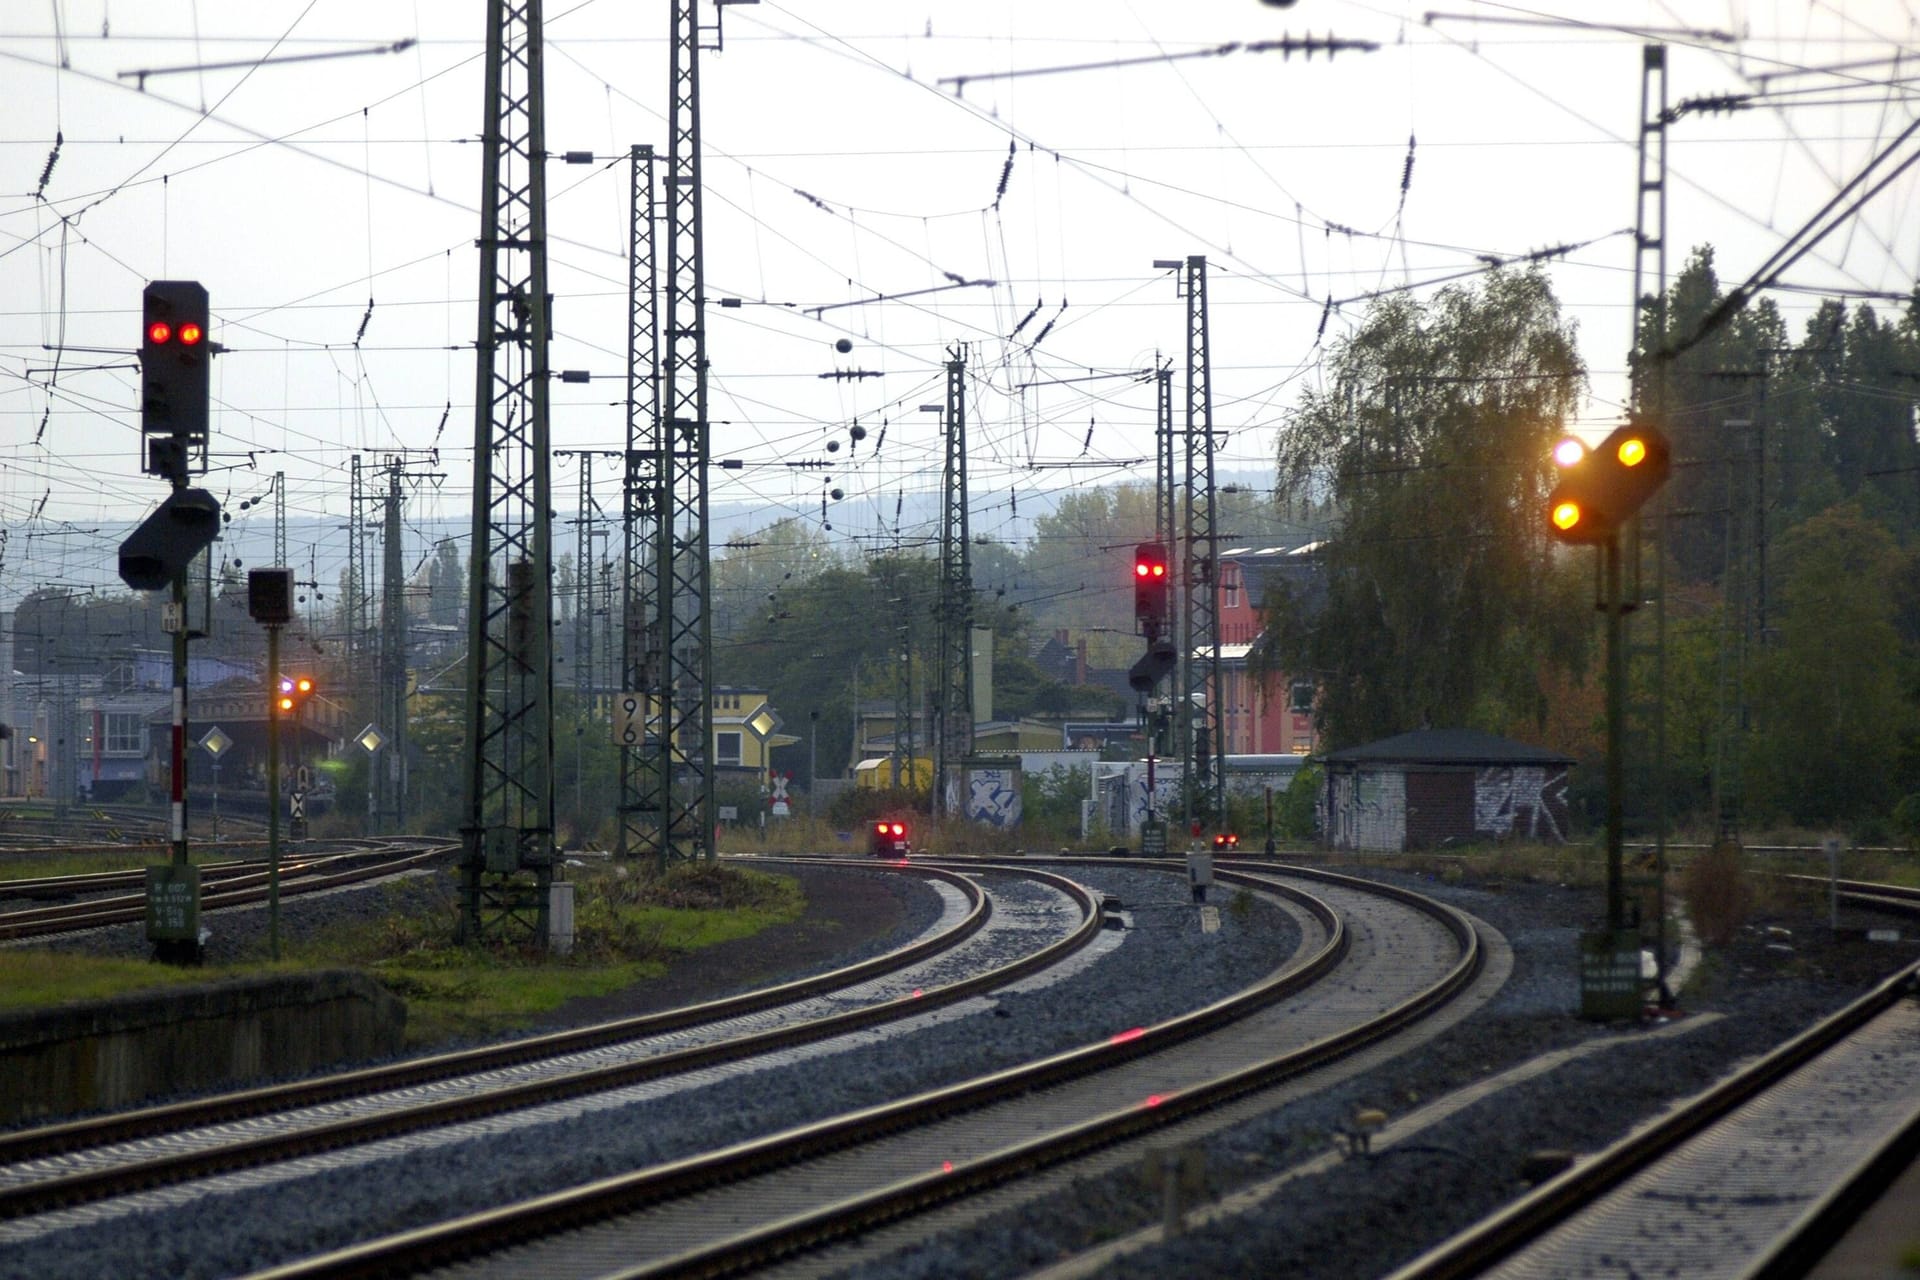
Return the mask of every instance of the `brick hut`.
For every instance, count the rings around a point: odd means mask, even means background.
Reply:
[[[1550,843],[1564,843],[1568,833],[1567,778],[1572,758],[1485,732],[1453,729],[1415,731],[1324,755],[1325,787],[1321,800],[1322,832],[1333,849],[1399,851],[1461,843],[1513,839]]]

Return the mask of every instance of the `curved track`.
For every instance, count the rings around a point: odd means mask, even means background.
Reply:
[[[1231,997],[1148,1028],[956,1085],[262,1273],[274,1277],[393,1275],[445,1268],[446,1274],[576,1276],[734,1273],[1011,1181],[1236,1100],[1363,1046],[1438,1007],[1469,983],[1481,960],[1476,931],[1464,915],[1416,895],[1327,873],[1279,869],[1222,872],[1219,879],[1294,902],[1304,926],[1301,951],[1274,974]]]
[[[327,852],[303,851],[282,856],[280,893],[283,897],[336,888],[424,867],[451,854],[456,846],[423,837],[333,842],[347,847]],[[0,942],[49,936],[145,920],[145,892],[136,892],[0,913]],[[270,871],[265,861],[202,864],[202,911],[265,902],[269,894]],[[0,884],[0,896],[47,896],[91,893],[144,885],[145,868],[126,871],[43,878]]]
[[[0,1137],[0,1218],[29,1220],[67,1207],[219,1174],[455,1128],[491,1117],[512,1117],[679,1076],[923,1013],[1059,963],[1099,934],[1098,904],[1081,887],[1060,877],[1027,872],[1077,909],[1077,924],[1030,947],[1019,959],[937,986],[929,979],[936,961],[951,966],[971,942],[993,932],[995,915],[979,886],[958,873],[913,867],[902,873],[933,875],[945,885],[951,903],[942,927],[926,938],[877,958],[822,975],[712,1003],[378,1068]],[[55,1220],[0,1227],[0,1239],[60,1226]],[[1004,929],[1025,927],[1010,917]]]

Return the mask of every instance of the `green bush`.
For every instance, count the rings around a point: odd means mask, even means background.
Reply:
[[[1057,763],[1045,772],[1021,772],[1022,830],[1033,837],[1066,838],[1080,834],[1081,802],[1087,798],[1086,773]]]
[[[1904,797],[1894,808],[1891,819],[1892,829],[1909,849],[1920,849],[1920,792]]]

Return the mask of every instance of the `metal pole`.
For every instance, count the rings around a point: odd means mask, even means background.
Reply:
[[[279,918],[280,813],[279,773],[280,769],[280,724],[278,691],[280,626],[275,624],[267,626],[268,650],[266,686],[268,721],[267,795],[269,872],[269,927],[270,955],[275,960],[280,959]]]
[[[1617,534],[1609,537],[1602,547],[1606,596],[1607,702],[1606,778],[1607,917],[1609,930],[1616,933],[1625,927],[1622,857],[1623,722],[1625,703],[1626,664],[1620,540]]]
[[[188,671],[187,602],[187,571],[183,569],[173,580],[171,592],[176,614],[176,627],[172,637],[172,709],[170,807],[170,836],[172,847],[172,861],[177,868],[185,868],[189,862],[185,800],[187,684]]]

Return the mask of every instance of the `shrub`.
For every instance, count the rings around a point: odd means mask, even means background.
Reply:
[[[1909,850],[1920,850],[1920,792],[1904,797],[1894,808],[1891,819],[1892,828]]]
[[[1743,853],[1735,841],[1720,841],[1690,864],[1682,875],[1681,890],[1695,928],[1703,940],[1712,945],[1723,945],[1732,940],[1752,909],[1753,895],[1746,873]]]

